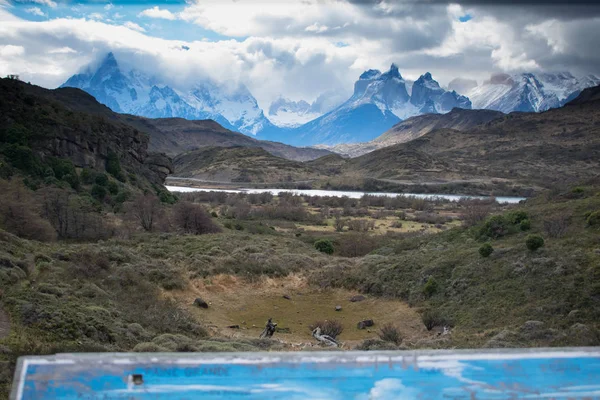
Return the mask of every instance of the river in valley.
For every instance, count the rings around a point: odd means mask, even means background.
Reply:
[[[424,194],[402,193],[378,192],[345,191],[329,190],[298,189],[256,188],[243,188],[234,190],[226,189],[205,188],[178,186],[165,186],[170,192],[189,192],[200,191],[207,192],[214,191],[232,193],[260,193],[269,192],[276,195],[281,192],[291,193],[300,195],[315,196],[328,196],[356,198],[360,198],[365,194],[380,196],[388,196],[390,197],[401,196],[421,198],[437,198],[446,199],[452,201],[457,201],[464,198],[471,199],[487,199],[487,196],[471,196],[448,194]],[[504,204],[515,204],[527,199],[524,197],[512,197],[502,196],[496,198],[496,202]]]

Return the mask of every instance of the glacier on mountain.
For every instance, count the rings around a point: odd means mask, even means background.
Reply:
[[[264,115],[256,100],[243,84],[233,88],[225,87],[209,80],[204,80],[192,86],[190,90],[182,91],[174,89],[156,77],[151,77],[138,70],[122,71],[113,53],[109,53],[95,71],[88,67],[83,73],[72,76],[60,87],[74,87],[79,88],[93,95],[96,99],[116,112],[133,114],[151,118],[161,118],[176,117],[188,119],[213,119],[225,127],[250,135],[256,135],[264,131],[278,130]]]

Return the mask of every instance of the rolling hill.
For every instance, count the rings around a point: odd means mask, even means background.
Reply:
[[[419,182],[426,180],[448,181],[470,179],[492,180],[496,179],[516,183],[524,183],[546,188],[560,186],[568,182],[572,184],[597,176],[600,169],[600,102],[597,98],[598,87],[584,90],[580,96],[566,106],[540,113],[514,113],[464,131],[453,129],[435,129],[414,140],[380,149],[349,161],[345,169],[368,177]]]
[[[426,114],[412,117],[396,124],[380,136],[369,142],[350,144],[342,144],[327,148],[337,153],[351,157],[357,157],[375,150],[400,143],[407,142],[422,136],[436,129],[447,128],[463,131],[504,116],[502,112],[487,110],[474,110],[455,108],[447,114]]]
[[[317,178],[319,174],[317,170],[304,163],[289,160],[275,156],[260,147],[203,147],[203,148],[178,155],[173,161],[176,177],[199,179],[205,181],[215,182],[266,183],[276,183],[300,181]]]

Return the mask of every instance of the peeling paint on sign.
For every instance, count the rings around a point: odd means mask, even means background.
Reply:
[[[53,356],[20,357],[13,387],[11,399],[71,399],[94,400],[149,399],[212,399],[235,398],[254,399],[275,398],[298,399],[423,399],[588,398],[600,398],[600,348],[582,348],[578,349],[548,349],[433,351],[278,353],[145,353],[61,354]]]

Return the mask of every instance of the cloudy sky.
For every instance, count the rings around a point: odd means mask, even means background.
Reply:
[[[265,109],[279,95],[296,100],[313,101],[319,94],[330,91],[344,96],[351,93],[353,83],[363,70],[371,68],[387,69],[392,62],[397,63],[404,78],[415,79],[428,70],[442,85],[457,77],[467,77],[483,81],[493,72],[550,71],[568,70],[577,75],[599,74],[600,6],[592,5],[593,1],[521,1],[517,7],[509,1],[437,0],[172,0],[81,1],[71,0],[0,0],[0,76],[16,72],[24,80],[50,88],[58,86],[73,74],[112,51],[123,66],[138,68],[150,73],[167,73],[176,88],[207,77],[224,82],[244,82]]]

